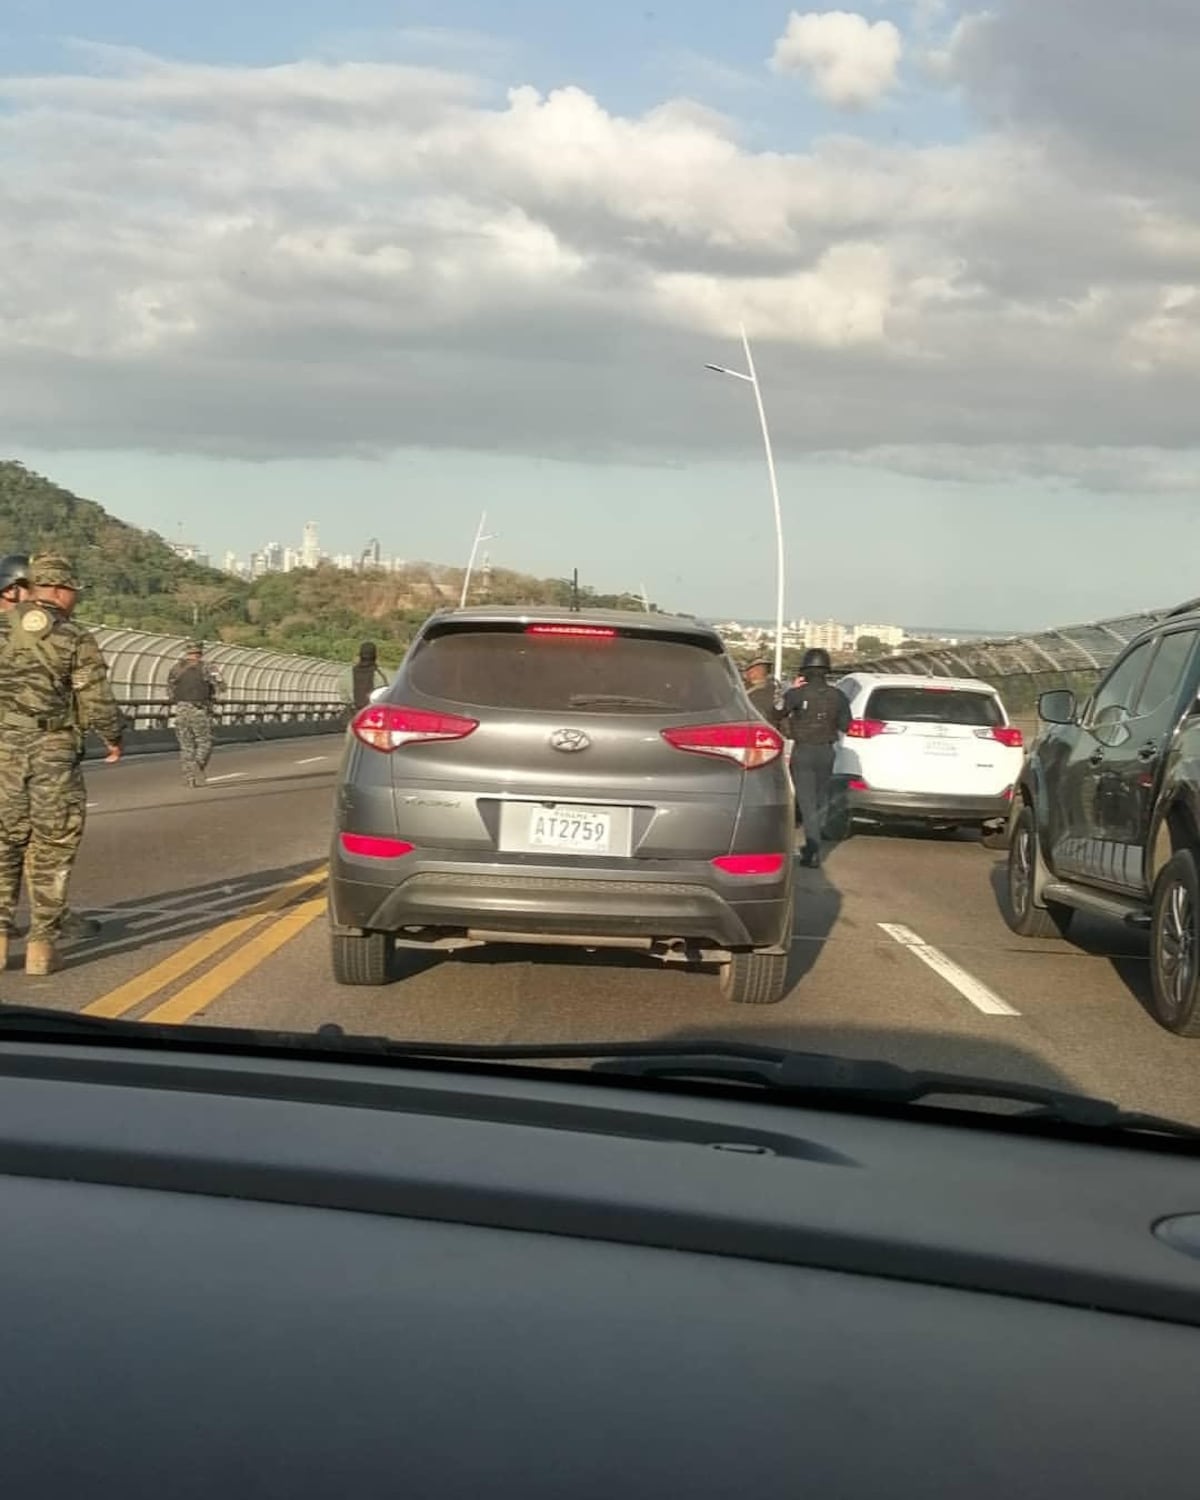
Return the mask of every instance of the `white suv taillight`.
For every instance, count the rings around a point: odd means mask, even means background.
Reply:
[[[732,761],[748,770],[766,765],[777,759],[783,751],[783,739],[775,730],[761,721],[670,728],[660,731],[664,740],[675,748],[683,751]]]
[[[456,740],[466,737],[478,727],[479,721],[465,716],[416,709],[390,704],[375,704],[362,709],[355,717],[350,727],[356,738],[372,749],[387,752],[415,743]]]
[[[1021,730],[1014,726],[996,726],[987,728],[979,728],[975,730],[976,737],[992,739],[1009,748],[1023,748],[1023,735]]]

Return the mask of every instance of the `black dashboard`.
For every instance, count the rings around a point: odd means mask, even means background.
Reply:
[[[1162,1233],[1162,1221],[1200,1211],[1200,1158],[1167,1151],[1101,1146],[943,1123],[781,1107],[766,1100],[576,1082],[568,1072],[471,1071],[0,1041],[0,1417],[5,1495],[238,1496],[737,1496],[784,1492],[820,1496],[1123,1496],[1194,1483],[1200,1345],[1200,1233]]]

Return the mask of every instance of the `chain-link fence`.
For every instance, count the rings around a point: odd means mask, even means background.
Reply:
[[[855,664],[855,669],[890,673],[975,678],[991,683],[1001,692],[1010,713],[1023,714],[1033,711],[1039,693],[1061,686],[1086,694],[1129,641],[1172,611],[1163,608],[1016,637],[961,641],[953,646],[937,646]]]

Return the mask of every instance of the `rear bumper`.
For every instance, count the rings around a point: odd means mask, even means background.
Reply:
[[[967,796],[951,794],[869,789],[865,791],[845,789],[845,801],[851,815],[864,818],[970,823],[1007,819],[1012,807],[1012,797],[996,796]]]
[[[330,918],[335,931],[391,931],[403,939],[422,943],[442,936],[484,934],[490,940],[597,940],[594,945],[683,941],[697,946],[727,949],[776,947],[785,940],[792,899],[791,850],[780,876],[723,876],[706,863],[662,861],[621,862],[618,869],[567,867],[550,863],[505,863],[458,858],[447,852],[421,851],[394,861],[347,856],[335,838],[330,865]]]

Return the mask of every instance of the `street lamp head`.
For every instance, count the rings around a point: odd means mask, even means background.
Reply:
[[[753,387],[754,379],[753,375],[746,375],[741,371],[731,371],[723,365],[705,365],[706,371],[715,371],[719,375],[732,375],[733,380],[742,380],[749,381]]]
[[[711,363],[706,363],[704,367],[711,371],[736,378],[743,381],[752,382],[752,377],[748,374],[715,364]]]

